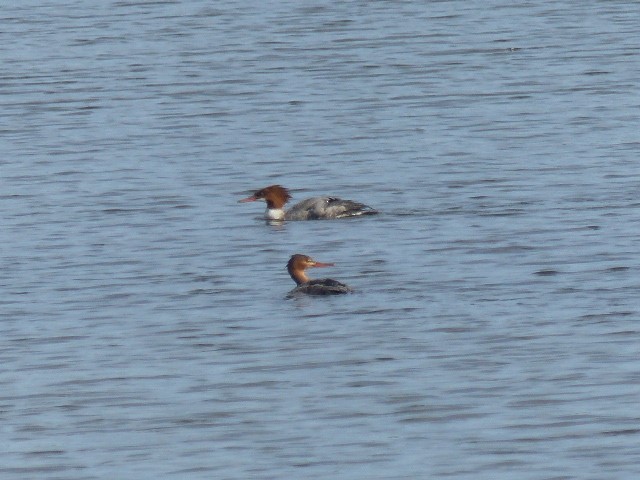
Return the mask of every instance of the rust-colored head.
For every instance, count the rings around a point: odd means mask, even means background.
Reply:
[[[268,209],[281,209],[291,197],[289,191],[285,188],[279,185],[273,185],[264,188],[256,192],[251,196],[237,201],[240,203],[251,202],[259,200],[265,200]]]
[[[329,267],[335,265],[332,263],[327,263],[317,262],[307,255],[297,254],[293,254],[287,264],[287,269],[291,277],[298,285],[310,281],[305,272],[306,268],[321,267]]]

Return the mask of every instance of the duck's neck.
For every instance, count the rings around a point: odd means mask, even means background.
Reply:
[[[283,208],[269,208],[269,206],[266,210],[266,214],[265,215],[268,220],[284,220],[285,218],[285,212]]]
[[[309,281],[309,279],[306,274],[304,270],[303,270],[288,268],[288,271],[291,277],[296,283],[298,285],[302,284]]]

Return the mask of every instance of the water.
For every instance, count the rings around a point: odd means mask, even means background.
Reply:
[[[74,2],[15,2],[2,9],[1,135],[0,332],[0,474],[1,478],[405,479],[571,479],[636,478],[640,472],[640,363],[638,227],[640,223],[638,15],[635,2],[316,2]],[[358,200],[383,210],[380,216],[347,221],[264,225],[262,205],[235,203],[251,192],[274,182],[291,187],[296,200],[324,192]],[[305,253],[337,266],[320,272],[352,285],[358,293],[340,298],[283,299],[293,285],[284,268],[291,253]]]

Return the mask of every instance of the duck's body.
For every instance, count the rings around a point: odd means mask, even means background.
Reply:
[[[329,295],[344,294],[352,292],[352,289],[347,285],[332,279],[317,279],[302,283],[289,292],[289,296],[300,294],[315,295]]]
[[[330,196],[324,196],[309,198],[298,203],[285,212],[284,206],[292,196],[287,189],[279,185],[272,185],[256,192],[251,196],[241,200],[238,202],[251,202],[264,199],[267,205],[265,217],[270,220],[302,220],[335,219],[377,214],[376,210],[362,203]]]
[[[292,220],[338,219],[365,215],[369,215],[379,213],[372,208],[359,202],[348,200],[344,200],[336,197],[325,196],[321,197],[315,197],[304,200],[291,207],[285,214],[285,219]]]
[[[287,269],[292,279],[296,282],[297,286],[289,292],[288,297],[300,294],[315,295],[328,295],[345,294],[354,291],[347,285],[332,279],[324,279],[310,280],[304,271],[308,268],[333,266],[333,263],[324,263],[318,262],[305,255],[295,254],[290,259],[287,265]]]

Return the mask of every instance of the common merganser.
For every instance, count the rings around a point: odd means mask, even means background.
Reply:
[[[336,197],[326,196],[309,198],[298,203],[285,212],[284,206],[292,196],[287,189],[279,185],[272,185],[255,192],[252,196],[239,200],[239,203],[250,202],[264,199],[267,205],[265,217],[269,220],[301,220],[334,219],[375,214],[379,213],[374,209],[361,203],[350,200],[343,200]]]
[[[310,280],[306,274],[304,269],[315,267],[329,267],[335,265],[332,263],[323,263],[315,261],[311,257],[300,254],[294,254],[287,263],[287,269],[292,279],[296,282],[297,286],[289,292],[288,297],[294,296],[297,294],[320,295],[326,295],[345,294],[353,291],[350,287],[342,283],[332,279],[324,279]]]

